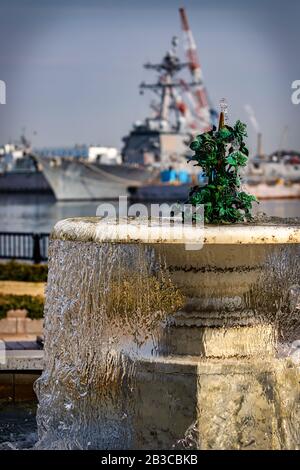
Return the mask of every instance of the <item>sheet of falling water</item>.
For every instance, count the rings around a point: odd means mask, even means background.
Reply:
[[[141,357],[159,354],[159,338],[162,325],[166,325],[168,316],[181,308],[185,300],[183,296],[173,283],[163,260],[156,257],[152,248],[129,244],[118,245],[70,242],[54,240],[50,248],[50,264],[45,312],[45,371],[36,385],[39,402],[37,417],[39,441],[38,448],[75,449],[124,449],[132,447],[135,424],[136,397],[135,393],[136,365]],[[243,298],[245,305],[257,311],[257,316],[278,323],[280,332],[279,354],[296,360],[298,339],[300,339],[299,317],[300,301],[299,251],[293,246],[280,248],[266,259],[265,268],[260,275],[259,280]],[[215,416],[208,416],[205,410],[198,409],[197,417],[173,443],[174,448],[251,448],[254,438],[242,438],[240,443],[228,442],[221,437],[221,441],[202,438],[202,417],[215,420],[220,437],[226,435],[226,430],[222,433],[223,413],[227,414],[224,422],[235,422],[234,427],[242,427],[245,420],[253,420],[250,403],[243,416],[239,416],[240,403],[233,407],[235,387],[250,397],[251,383],[234,385],[230,373],[222,383],[227,400],[233,400],[229,405],[222,399],[222,403],[214,402]],[[300,441],[298,427],[299,409],[295,396],[298,392],[291,387],[284,394],[284,400],[288,403],[284,412],[289,415],[285,425],[289,431],[284,435],[276,430],[278,447],[297,447]],[[170,407],[179,398],[169,395]],[[272,387],[268,381],[263,387]]]

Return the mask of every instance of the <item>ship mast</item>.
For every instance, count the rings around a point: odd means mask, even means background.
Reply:
[[[185,10],[181,8],[179,9],[182,27],[185,38],[186,62],[180,61],[177,52],[178,39],[175,36],[172,40],[172,49],[168,51],[160,63],[147,63],[143,66],[149,70],[154,70],[159,73],[157,82],[151,84],[143,82],[140,86],[141,94],[147,89],[153,91],[159,98],[159,103],[152,107],[155,111],[155,117],[147,120],[148,124],[161,130],[170,132],[186,132],[192,134],[205,132],[211,129],[216,122],[218,114],[211,108],[207,92],[204,86],[202,72],[195,43],[192,32],[189,26]],[[182,78],[178,79],[177,75],[182,69],[186,69],[190,72],[192,79],[190,83]],[[189,105],[185,104],[185,98],[187,98]]]
[[[186,115],[188,114],[188,110],[178,90],[182,89],[182,82],[176,78],[177,74],[183,69],[188,67],[188,64],[181,62],[177,55],[177,44],[178,40],[175,36],[172,40],[172,47],[171,51],[168,51],[160,63],[147,63],[143,66],[148,69],[158,71],[158,79],[156,83],[151,84],[143,82],[140,86],[141,93],[142,92],[147,89],[152,91],[159,96],[160,101],[156,115],[153,121],[157,122],[160,129],[171,131],[180,131],[184,125],[188,126],[186,119]],[[175,123],[171,115],[172,111],[175,117]]]

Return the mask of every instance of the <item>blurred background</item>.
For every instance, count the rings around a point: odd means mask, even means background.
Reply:
[[[218,124],[220,110],[224,111],[227,124],[233,125],[238,118],[248,125],[249,162],[241,176],[243,188],[256,196],[261,203],[253,208],[271,215],[290,218],[300,216],[300,136],[299,127],[300,105],[291,104],[292,82],[300,78],[299,57],[300,31],[299,27],[300,5],[299,0],[254,0],[247,2],[236,0],[163,0],[0,0],[0,346],[16,357],[35,360],[34,371],[23,374],[20,364],[21,380],[16,370],[4,370],[0,390],[0,449],[31,448],[37,440],[35,415],[36,399],[32,385],[41,372],[43,365],[43,333],[44,289],[47,278],[48,246],[49,234],[58,219],[76,216],[95,216],[98,204],[110,202],[118,211],[118,196],[127,196],[130,203],[185,202],[192,186],[206,184],[206,178],[201,169],[187,162],[191,154],[189,145],[196,136]]]
[[[257,210],[280,216],[300,216],[300,135],[298,131],[300,107],[291,102],[292,82],[300,77],[298,54],[300,35],[298,21],[300,6],[296,0],[286,1],[254,0],[250,3],[235,0],[187,1],[181,3],[173,0],[145,2],[130,0],[59,0],[46,1],[30,0],[0,0],[0,79],[6,83],[6,104],[0,107],[0,231],[49,232],[58,219],[78,215],[95,215],[100,199],[112,200],[115,205],[119,194],[144,202],[185,200],[191,186],[203,182],[204,176],[187,163],[190,140],[217,121],[221,99],[225,98],[228,108],[228,124],[233,124],[238,118],[247,123],[250,160],[243,182],[246,188],[262,201]]]
[[[300,216],[300,105],[292,104],[292,83],[300,77],[299,56],[300,30],[299,26],[300,4],[298,0],[254,0],[247,2],[228,0],[143,1],[138,0],[0,0],[0,343],[13,353],[26,349],[38,358],[38,370],[22,379],[18,388],[15,379],[0,384],[0,448],[12,448],[12,442],[18,442],[17,448],[29,448],[36,442],[35,404],[15,409],[14,402],[20,399],[35,400],[32,384],[42,370],[44,290],[47,274],[49,234],[57,220],[75,216],[95,216],[98,204],[110,202],[118,211],[118,196],[127,196],[130,203],[185,202],[192,186],[205,184],[206,178],[201,169],[188,162],[191,152],[188,146],[196,136],[218,124],[220,109],[225,112],[226,124],[233,125],[238,118],[248,125],[249,162],[241,176],[242,188],[257,196],[261,204],[254,206],[254,212],[265,212],[269,215],[292,218]],[[8,400],[8,407],[1,408],[1,399]]]

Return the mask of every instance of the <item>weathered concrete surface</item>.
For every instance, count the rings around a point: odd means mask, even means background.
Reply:
[[[168,339],[168,346],[167,353],[199,355],[209,357],[226,357],[252,355],[265,355],[274,353],[276,344],[277,333],[275,327],[267,321],[268,312],[257,311],[256,307],[249,301],[249,294],[254,286],[258,283],[265,268],[265,264],[268,257],[277,256],[278,245],[267,244],[253,245],[248,244],[204,245],[201,250],[187,251],[184,245],[180,244],[163,243],[153,246],[158,257],[164,260],[172,281],[184,296],[186,301],[182,309],[172,316],[173,326],[167,331]]]
[[[214,360],[200,361],[194,357],[186,358],[171,357],[162,359],[139,362],[136,381],[136,414],[134,424],[135,433],[134,448],[151,449],[171,449],[175,448],[222,449],[252,450],[256,449],[300,449],[300,433],[297,423],[300,417],[299,400],[300,388],[299,384],[300,374],[296,367],[284,361],[275,360],[262,361],[250,359],[238,360]]]
[[[225,328],[217,327],[198,327],[193,326],[169,327],[161,341],[161,352],[169,354],[190,355],[196,355],[208,358],[216,358],[254,356],[265,357],[274,354],[276,341],[276,331],[272,325],[261,325],[238,327],[229,327]]]
[[[7,350],[5,353],[5,359],[4,363],[0,363],[0,371],[25,370],[35,370],[42,371],[44,366],[44,352],[41,350]]]
[[[185,226],[183,232],[181,224],[176,225],[170,230],[165,230],[171,227],[167,220],[164,227],[158,220],[152,219],[151,221],[131,218],[110,219],[106,218],[102,219],[98,217],[87,217],[85,218],[73,218],[67,219],[57,222],[52,233],[52,238],[56,239],[72,241],[94,242],[143,243],[164,243],[197,243],[202,240],[206,244],[267,244],[290,243],[300,243],[300,224],[296,225],[285,224],[282,218],[282,223],[256,224],[249,224],[219,225],[221,226],[208,225],[203,228],[189,226]]]

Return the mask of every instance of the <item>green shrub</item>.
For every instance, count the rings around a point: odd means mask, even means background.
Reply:
[[[0,319],[5,318],[7,313],[9,310],[24,309],[28,310],[28,318],[34,319],[38,319],[43,318],[44,303],[44,299],[40,296],[20,295],[0,294]]]
[[[196,153],[190,160],[196,162],[195,165],[201,167],[208,181],[204,187],[196,186],[192,189],[189,195],[189,203],[194,206],[200,205],[204,205],[204,219],[206,223],[234,223],[252,219],[251,212],[252,206],[252,202],[257,200],[255,197],[241,190],[241,184],[239,176],[239,168],[246,166],[248,158],[248,151],[243,138],[247,136],[246,129],[246,125],[239,121],[232,127],[223,124],[223,117],[221,114],[219,129],[214,128],[210,131],[200,135],[191,143],[190,148]]]
[[[0,263],[0,281],[5,280],[15,281],[36,282],[47,282],[48,266],[46,265],[35,265],[17,262],[15,261],[11,261],[7,263]]]

